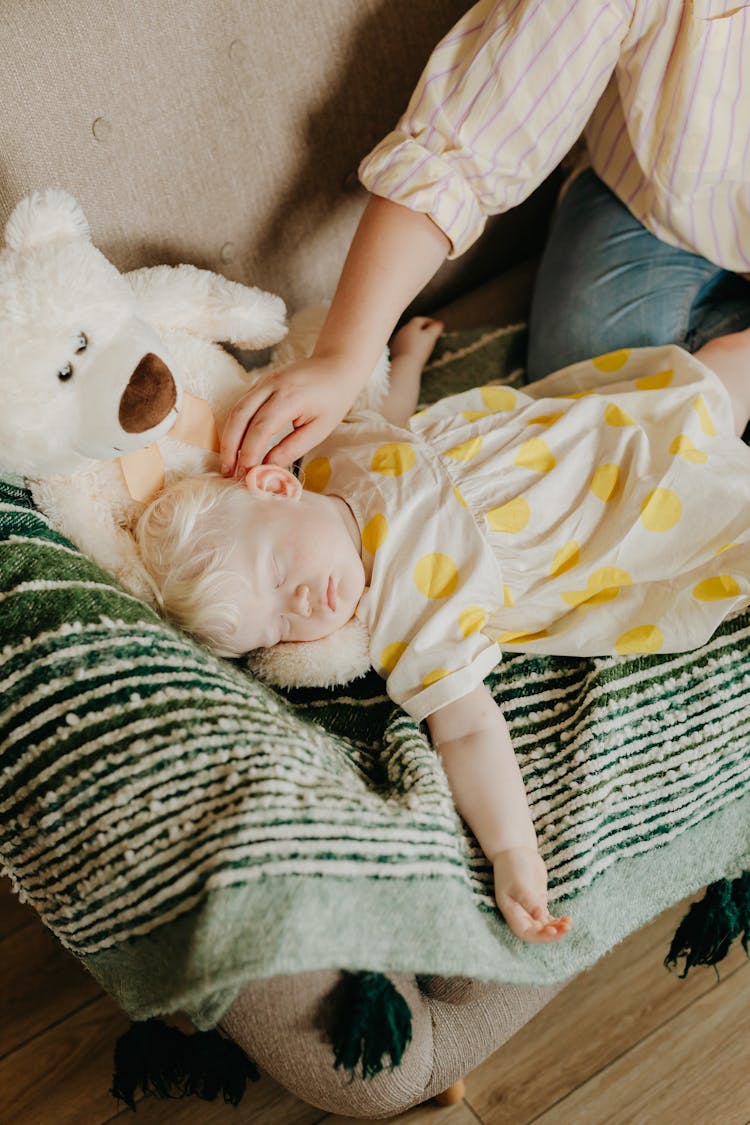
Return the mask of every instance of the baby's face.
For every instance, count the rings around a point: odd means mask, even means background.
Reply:
[[[248,490],[247,495],[247,519],[231,531],[236,542],[227,564],[237,576],[236,594],[242,615],[233,642],[240,651],[271,647],[278,643],[316,640],[329,635],[351,619],[365,586],[365,574],[359,551],[359,533],[352,514],[342,500],[301,490],[295,479],[289,491]]]

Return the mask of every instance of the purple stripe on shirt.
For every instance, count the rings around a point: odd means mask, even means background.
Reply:
[[[495,63],[497,70],[511,49],[517,48],[522,34],[544,4],[545,0],[538,0],[535,6],[523,15],[514,36],[510,38]],[[457,119],[455,125],[455,132],[458,133],[481,96],[490,85],[496,81],[494,67],[488,75],[473,98],[469,100],[462,113]],[[498,27],[488,41],[488,44],[499,32],[503,31],[518,9],[523,6],[524,0],[519,0],[508,19],[502,27]],[[467,76],[471,69],[471,66],[466,69]]]
[[[575,6],[571,6],[555,27],[551,29],[547,37],[540,45],[516,80],[516,87],[522,86],[526,81],[531,71],[575,11]],[[482,123],[469,142],[469,146],[473,148],[484,131],[490,128],[503,113],[509,101],[515,96],[515,86],[497,105],[487,120]],[[581,44],[580,40],[563,62],[561,69],[567,64],[568,59],[574,55]],[[503,137],[497,144],[493,156],[507,143],[507,137]],[[531,107],[533,112],[541,99],[541,94]],[[496,81],[494,70],[491,76]]]
[[[661,97],[662,86],[654,92],[652,106],[648,118],[647,126],[642,127],[641,131],[642,135],[646,135],[646,129],[651,127],[653,120],[658,108],[664,106]],[[653,165],[658,167],[662,150],[666,141],[667,131],[663,129],[657,150],[653,160]],[[678,88],[678,84],[674,82],[671,101],[667,115],[667,119],[671,119],[673,112]],[[681,26],[686,17],[687,6],[683,4],[681,8],[679,26]],[[678,33],[673,36],[672,54],[674,51],[679,33],[679,28]],[[635,189],[630,198],[624,201],[628,207],[637,188]],[[668,70],[669,62],[663,72]],[[654,43],[659,37],[655,36]]]
[[[424,140],[429,141],[431,133],[435,131],[435,122],[442,109],[444,104],[452,98],[465,76],[477,59],[473,59],[465,69],[461,68],[461,77],[436,105],[425,130]],[[503,32],[508,23],[512,20],[517,10],[521,7],[525,0],[517,0],[517,2],[505,21],[493,31],[487,42],[491,42],[497,35]],[[424,161],[409,172],[397,186],[391,189],[392,193],[402,190],[423,166]],[[387,172],[388,166],[387,163],[382,173]],[[459,122],[454,128],[457,133],[459,126]],[[544,0],[539,0],[538,8]],[[471,102],[466,112],[471,108]]]
[[[703,85],[702,73],[711,73],[704,70],[705,57],[708,49],[708,36],[704,35],[698,66],[694,75],[692,88],[684,115],[679,128],[675,131],[679,139],[673,156],[672,167],[672,173],[669,186],[671,191],[674,181],[674,176],[683,149],[698,88]]]
[[[513,172],[504,174],[502,178],[508,180],[508,190],[519,186],[521,199],[528,194],[544,176],[547,170],[556,166],[568,150],[571,144],[570,129],[563,131],[557,144],[553,146],[540,169],[539,175],[533,183],[525,182],[517,183],[521,168],[524,162],[538,145],[545,132],[556,124],[561,115],[571,113],[567,100],[555,116],[551,118],[534,138],[533,142],[519,157]],[[581,76],[570,96],[572,99],[585,83],[587,91],[582,99],[575,106],[571,118],[577,119],[590,99],[592,90],[597,90],[607,74],[611,71],[610,63],[601,68],[592,82],[587,82],[588,68]],[[487,178],[480,173],[467,178],[468,183]],[[496,195],[489,195],[490,204],[496,206],[501,202]],[[487,199],[487,193],[482,193],[478,198]],[[507,206],[509,201],[507,195],[502,204]],[[493,155],[493,163],[497,160],[497,151]],[[612,35],[618,33],[616,28]]]
[[[597,122],[596,131],[592,128],[588,142],[589,149],[595,149],[598,145],[608,126],[611,118],[615,110],[621,103],[616,92],[611,100],[608,110]]]
[[[589,70],[594,61],[592,57],[575,86],[569,93],[566,101],[536,136],[533,144],[520,156],[513,173],[516,177],[523,162],[537,145],[546,131],[557,122],[563,114],[568,115],[569,119],[574,120],[579,117],[579,110],[585,109],[592,97],[592,91],[596,93],[596,100],[600,95],[600,85],[606,75],[611,74],[614,65],[608,61],[601,67],[594,80],[587,83],[587,91],[580,103],[576,105],[576,112],[571,115],[569,109],[569,102],[576,97],[583,84],[587,81]],[[549,89],[559,78],[560,70],[552,78],[523,120],[507,136],[507,142],[523,127]],[[552,168],[557,161],[554,152],[543,162],[545,167]],[[606,39],[601,42],[600,48],[606,48],[619,29],[615,28]],[[574,50],[563,63],[560,69],[567,67],[574,54]],[[585,120],[576,123],[576,134],[578,134],[585,124]],[[498,145],[492,155],[493,164],[497,159],[500,145]],[[564,130],[564,136],[568,135],[571,130]]]
[[[460,71],[458,79],[436,104],[430,117],[426,124],[425,136],[429,138],[434,129],[435,122],[443,106],[453,98],[460,86],[475,64],[481,49],[481,46],[464,66],[464,59],[460,60],[456,67]],[[492,31],[484,46],[490,43],[499,35],[503,34],[508,24],[512,21],[516,12],[527,0],[517,0],[515,5],[504,21],[498,24]],[[484,27],[491,24],[491,15],[479,26]],[[494,5],[493,12],[501,5],[504,0],[500,0],[500,4]],[[425,83],[425,89],[429,83]]]
[[[444,70],[432,75],[423,83],[417,103],[406,114],[402,119],[400,123],[404,130],[408,132],[414,132],[414,119],[416,118],[430,86],[434,83],[446,77],[458,69],[460,63],[454,63],[453,65]]]
[[[615,154],[620,152],[620,147],[622,139],[627,130],[627,125],[624,117],[617,132],[614,136],[607,155],[601,160],[600,167],[603,175],[610,177],[614,161]],[[616,193],[622,179],[627,164],[621,169],[616,181],[612,181],[611,190]]]
[[[714,130],[714,121],[719,92],[717,84],[711,104],[709,120],[709,125],[704,143],[701,159],[696,177],[696,182],[700,183],[703,173]],[[696,243],[696,210],[692,208],[690,214],[690,221],[691,241],[694,247]],[[725,71],[729,51],[730,37],[727,35],[721,66],[719,83]],[[715,248],[719,249],[719,241],[713,209],[711,207],[710,219]],[[731,133],[728,139],[726,154],[731,150]],[[727,156],[725,153],[724,164],[726,165]]]
[[[744,240],[739,228],[736,207],[729,208],[736,245],[741,248],[749,269],[750,267],[750,233],[746,231]],[[734,117],[736,108],[739,101],[739,95],[743,88],[744,68],[744,53],[740,52],[739,60],[738,93],[732,108],[732,119],[730,131],[730,147],[727,151],[722,176],[723,180],[728,162],[731,149],[731,139],[734,133]],[[747,180],[749,171],[748,160],[750,144],[750,130],[746,136],[741,165],[743,174]],[[743,43],[746,42],[748,31],[748,8],[742,10],[742,31]],[[750,188],[745,187],[745,192],[750,198]]]
[[[662,93],[664,88],[663,80],[654,90],[649,112],[640,129],[641,136],[647,136],[652,127],[656,113],[661,104]],[[662,34],[669,30],[663,28],[660,33],[655,33],[640,67],[641,80],[646,73],[651,56],[657,45],[662,39]],[[637,186],[628,197],[623,199],[626,206],[630,206],[638,189]],[[683,4],[680,22],[681,23],[685,13]],[[677,37],[673,35],[673,50]],[[662,143],[665,138],[662,134]]]

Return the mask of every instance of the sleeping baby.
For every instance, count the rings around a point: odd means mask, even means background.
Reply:
[[[506,651],[582,656],[688,651],[705,643],[724,618],[750,604],[750,451],[740,438],[750,415],[750,331],[715,340],[693,356],[676,346],[623,350],[575,365],[521,390],[492,384],[451,396],[414,415],[422,370],[442,326],[417,317],[397,333],[392,344],[391,388],[380,412],[353,413],[302,462],[301,477],[270,463],[254,467],[240,483],[215,476],[185,479],[164,491],[145,512],[138,529],[139,545],[167,616],[221,654],[235,656],[284,642],[312,641],[328,636],[356,616],[368,632],[371,664],[385,679],[389,695],[417,721],[426,721],[459,810],[493,867],[496,901],[513,934],[528,942],[555,942],[570,930],[571,920],[549,913],[546,873],[506,723],[484,680]]]

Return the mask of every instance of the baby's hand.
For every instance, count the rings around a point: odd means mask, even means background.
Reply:
[[[518,847],[501,851],[494,856],[493,861],[496,901],[511,931],[521,940],[536,943],[546,943],[558,940],[570,931],[573,922],[568,916],[554,918],[547,909],[547,875],[545,866],[538,852],[532,848]]]
[[[414,359],[419,365],[420,369],[424,367],[432,352],[436,342],[444,327],[442,322],[426,317],[415,317],[406,323],[394,336],[390,344],[391,359],[406,355]]]

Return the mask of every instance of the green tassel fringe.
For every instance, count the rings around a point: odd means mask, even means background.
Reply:
[[[388,1064],[391,1071],[400,1064],[412,1036],[411,1014],[408,1004],[389,980],[380,973],[370,972],[344,973],[344,978],[336,990],[333,1000],[336,1013],[331,1030],[331,1041],[334,1049],[335,1067],[347,1071],[352,1079],[356,1077],[358,1065],[363,1079],[370,1079],[382,1071]]]
[[[128,1031],[117,1040],[114,1053],[114,1072],[111,1093],[135,1111],[135,1095],[139,1087],[144,1095],[152,1095],[162,1098],[180,1098],[194,1095],[204,1100],[215,1100],[220,1093],[225,1102],[236,1106],[243,1097],[247,1080],[258,1081],[259,1075],[255,1065],[232,1040],[225,1038],[215,1031],[199,1032],[189,1035],[156,1019],[133,1023]]]
[[[736,938],[740,937],[744,951],[748,955],[750,940],[750,872],[746,871],[733,881],[723,879],[710,885],[701,901],[692,904],[676,931],[664,964],[670,970],[675,968],[680,957],[685,957],[684,971],[679,975],[682,980],[686,977],[689,969],[697,965],[713,965],[718,975],[717,964],[726,956]]]

